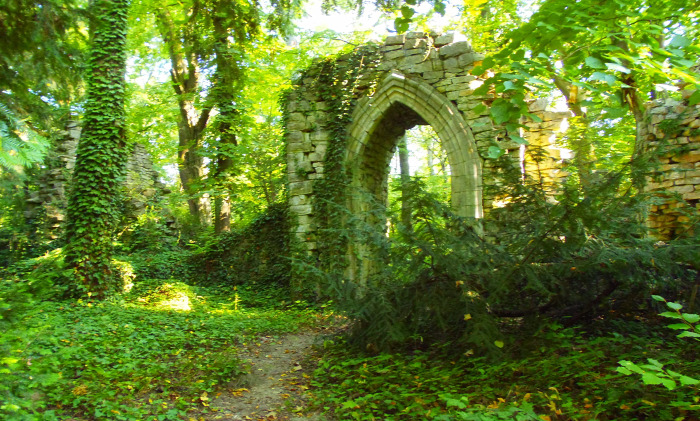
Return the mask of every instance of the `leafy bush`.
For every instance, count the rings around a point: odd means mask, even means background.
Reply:
[[[271,206],[248,225],[240,229],[231,231],[214,238],[203,248],[194,252],[191,261],[201,276],[197,281],[209,285],[217,284],[236,285],[247,283],[288,285],[290,268],[288,235],[289,231],[285,204],[276,204]]]
[[[555,200],[547,199],[549,193],[538,183],[511,183],[506,191],[511,201],[506,207],[493,209],[484,223],[483,235],[477,222],[458,217],[446,206],[424,190],[420,180],[413,181],[409,197],[413,226],[410,230],[395,222],[390,222],[392,237],[387,238],[382,229],[362,221],[382,220],[375,216],[348,219],[348,225],[335,235],[366,247],[357,258],[370,270],[366,284],[355,283],[343,273],[314,270],[312,262],[304,266],[315,283],[328,286],[327,292],[356,323],[350,341],[366,349],[388,350],[400,347],[451,341],[479,352],[496,352],[514,338],[509,334],[518,331],[523,334],[538,329],[542,324],[557,321],[569,325],[589,322],[612,311],[622,315],[644,310],[649,293],[662,291],[675,296],[684,291],[697,275],[696,261],[700,261],[700,249],[697,237],[660,244],[646,236],[637,216],[645,204],[641,197],[618,196],[621,178],[613,174],[608,178],[588,187],[588,194],[582,195],[576,186],[565,186]],[[381,208],[372,212],[381,215]]]

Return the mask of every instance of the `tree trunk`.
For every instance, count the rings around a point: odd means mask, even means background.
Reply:
[[[186,195],[191,216],[198,223],[207,225],[209,221],[206,203],[206,199],[197,195],[200,182],[204,173],[204,160],[200,153],[201,147],[201,136],[207,124],[211,110],[211,105],[207,105],[198,113],[195,104],[195,99],[198,93],[200,76],[196,57],[191,51],[193,41],[185,34],[179,34],[171,16],[167,8],[160,8],[156,13],[158,28],[167,46],[171,62],[171,75],[172,85],[178,100],[180,118],[178,122],[178,167],[182,188]]]
[[[89,297],[100,299],[120,290],[119,279],[114,275],[111,265],[112,241],[118,215],[117,200],[126,157],[125,118],[124,102],[125,94],[126,44],[128,0],[96,0],[93,4],[93,18],[90,24],[91,41],[86,79],[87,95],[82,133],[79,142],[72,179],[72,188],[68,199],[66,235],[67,244],[64,250],[66,266],[73,270],[72,276],[76,289]]]
[[[409,164],[409,154],[406,135],[405,135],[399,140],[398,149],[400,168],[401,194],[401,222],[409,232],[412,230],[412,220],[411,222],[412,210],[410,205],[409,196],[410,171]]]
[[[212,19],[216,41],[214,47],[216,68],[214,76],[213,96],[218,112],[214,126],[218,137],[216,167],[214,174],[214,184],[218,186],[215,198],[215,234],[230,230],[230,198],[226,178],[233,166],[233,149],[237,144],[236,132],[240,123],[238,105],[240,101],[243,79],[243,73],[236,63],[240,55],[233,48],[229,39],[229,16],[221,14],[215,14]]]

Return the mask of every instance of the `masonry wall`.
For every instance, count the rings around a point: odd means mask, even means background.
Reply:
[[[658,159],[651,164],[656,164],[651,175],[647,179],[647,190],[653,193],[657,203],[651,206],[647,224],[652,230],[652,234],[661,240],[667,240],[680,236],[693,234],[691,223],[697,216],[700,209],[700,105],[688,106],[685,100],[665,99],[646,104],[646,124],[644,129],[647,151],[658,151]]]
[[[25,210],[25,217],[36,225],[39,230],[49,238],[56,239],[60,234],[60,229],[65,219],[65,210],[71,174],[75,164],[77,147],[81,131],[78,122],[69,122],[64,130],[53,141],[52,146],[45,161],[45,167],[39,174],[37,178],[38,189],[30,192]],[[155,196],[158,191],[162,191],[163,186],[158,180],[158,174],[155,170],[149,153],[141,144],[134,144],[129,156],[126,166],[126,175],[124,183],[125,191],[125,210],[132,215],[139,215],[145,212],[148,201]]]
[[[470,73],[485,57],[473,50],[467,41],[454,42],[453,34],[431,34],[412,32],[404,35],[390,36],[378,49],[378,59],[366,62],[355,88],[355,95],[359,109],[374,94],[377,82],[392,72],[428,85],[460,113],[467,125],[478,152],[484,183],[497,182],[497,175],[492,171],[495,164],[490,160],[484,159],[490,146],[497,144],[513,158],[514,165],[521,165],[521,156],[525,157],[526,168],[538,170],[538,177],[546,178],[552,186],[561,175],[557,168],[560,157],[552,137],[568,114],[545,112],[545,104],[539,100],[532,103],[531,110],[543,118],[543,123],[531,124],[533,130],[518,134],[528,140],[533,147],[546,148],[549,158],[535,162],[519,144],[508,140],[508,134],[503,127],[494,127],[487,110],[480,113],[475,111],[480,104],[490,104],[494,98],[474,96],[474,91],[484,79]],[[319,69],[311,67],[288,96],[287,109],[288,121],[286,129],[289,207],[297,239],[311,252],[316,248],[312,233],[315,229],[313,198],[315,181],[324,177],[326,152],[331,135],[324,126],[329,118],[328,105],[322,101],[317,80]],[[396,108],[393,115],[381,122],[384,127],[370,129],[387,131],[387,137],[394,135],[392,131],[405,129],[416,123],[416,114],[429,113],[433,111],[415,109],[405,112]],[[367,162],[369,176],[381,177],[386,174],[385,149],[394,147],[384,143],[380,145],[367,145],[367,148],[376,148],[377,162]],[[484,209],[488,209],[496,199],[485,193],[482,199]],[[417,90],[408,94],[404,100],[411,109],[411,96],[425,94]],[[350,56],[341,56],[336,60],[341,63]],[[385,182],[385,180],[366,180],[367,183]],[[357,109],[353,113],[360,115],[363,110]],[[453,177],[452,184],[461,182]]]

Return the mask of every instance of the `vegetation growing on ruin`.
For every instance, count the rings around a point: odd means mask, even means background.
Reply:
[[[257,419],[288,419],[293,416],[332,420],[691,420],[700,418],[700,295],[700,111],[698,63],[700,8],[687,1],[617,0],[608,2],[544,0],[538,2],[466,0],[458,6],[444,1],[377,2],[400,52],[425,42],[426,55],[438,55],[437,32],[450,31],[471,41],[469,73],[451,95],[476,99],[454,104],[487,139],[476,148],[493,179],[484,181],[485,219],[465,218],[450,206],[450,170],[441,141],[428,129],[396,141],[398,169],[385,180],[386,196],[368,198],[365,210],[348,209],[349,185],[355,168],[346,165],[348,130],[361,95],[371,95],[384,74],[381,65],[387,46],[367,33],[294,28],[305,3],[196,0],[165,4],[149,0],[11,0],[0,5],[0,272],[0,418],[10,420],[200,420],[226,416],[226,399],[255,398],[246,376],[257,371],[243,358],[292,332],[315,336],[315,345],[280,381],[289,391],[277,407],[263,408]],[[546,140],[571,152],[558,157],[557,177],[524,171],[543,162],[546,149],[527,144],[527,131],[540,119],[531,106],[539,98],[568,113],[568,126]],[[300,135],[312,145],[318,132],[328,133],[327,148],[317,166],[288,159],[291,123],[313,121]],[[309,181],[310,235],[300,240],[299,219],[289,198],[299,180]],[[352,277],[348,258],[372,259],[365,277]],[[361,10],[359,2],[324,2],[325,10]],[[134,144],[153,157],[149,165],[132,165]],[[442,13],[452,17],[434,34],[428,25]],[[308,109],[292,110],[311,97]],[[77,142],[76,158],[67,151]]]

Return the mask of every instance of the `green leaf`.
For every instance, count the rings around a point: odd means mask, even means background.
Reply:
[[[629,69],[623,66],[616,63],[605,63],[605,67],[606,65],[608,69],[615,71],[617,71],[628,74],[630,71]]]
[[[679,323],[677,324],[672,324],[667,326],[668,328],[676,330],[684,330],[689,328],[689,326],[683,323]]]
[[[622,360],[618,362],[621,366],[631,371],[639,374],[643,374],[645,372],[634,363],[630,361],[626,360]]]
[[[700,333],[695,332],[691,331],[685,331],[676,336],[679,338],[689,337],[694,338],[700,338]]]
[[[642,375],[642,381],[647,385],[657,385],[662,383],[662,379],[657,376],[656,374],[648,372],[644,372]]]
[[[490,110],[490,113],[495,123],[500,124],[510,120],[510,112],[511,108],[509,103],[505,101],[501,100],[495,101]]]
[[[629,375],[633,373],[628,369],[624,367],[617,367],[616,370],[618,372],[625,375]]]
[[[606,83],[610,86],[614,85],[617,80],[618,79],[614,76],[606,73],[600,72],[595,72],[590,76],[589,80],[598,80]]]
[[[661,382],[665,388],[666,387],[669,390],[673,390],[675,389],[677,385],[675,381],[673,379],[667,378],[661,378]]]
[[[482,104],[478,104],[472,111],[473,113],[478,114],[483,114],[487,109],[486,105]]]
[[[679,48],[686,47],[692,44],[691,40],[685,37],[680,35],[676,35],[671,41],[669,44],[670,47],[674,47]]]
[[[700,90],[696,90],[689,98],[688,100],[690,106],[697,105],[699,102],[700,104]]]
[[[465,403],[460,400],[451,398],[447,398],[445,401],[447,407],[457,407],[455,408],[463,409],[467,407]]]
[[[658,295],[652,295],[652,298],[657,301],[664,302],[666,301],[665,298],[662,297]]]
[[[496,159],[503,155],[506,152],[497,146],[489,146],[487,153],[487,158],[494,159]]]
[[[584,61],[587,65],[592,68],[597,69],[605,69],[606,66],[604,64],[601,60],[597,58],[592,56],[587,56]]]
[[[443,3],[439,1],[436,1],[434,5],[434,8],[435,12],[444,17],[446,9],[446,5]]]
[[[682,319],[682,317],[680,314],[672,312],[663,312],[659,314],[660,316],[669,318]]]
[[[494,340],[494,345],[499,348],[503,348],[504,346],[504,342],[500,341],[501,340],[496,340],[495,342]]]
[[[682,386],[691,385],[695,385],[699,383],[700,383],[700,381],[696,379],[684,375],[680,375],[679,378],[680,383]]]
[[[411,7],[405,5],[403,6],[400,8],[402,16],[404,19],[409,19],[409,20],[414,16],[415,12]]]
[[[509,137],[514,141],[519,144],[523,145],[527,145],[529,144],[527,140],[522,137],[519,136],[514,134],[509,134]]]
[[[354,408],[358,406],[353,400],[350,400],[343,403],[343,408],[346,409]]]
[[[410,20],[406,20],[402,18],[396,18],[394,24],[395,29],[399,34],[406,32],[408,29]]]
[[[680,304],[673,302],[668,302],[667,305],[670,308],[674,310],[678,310],[682,309],[683,306]]]

